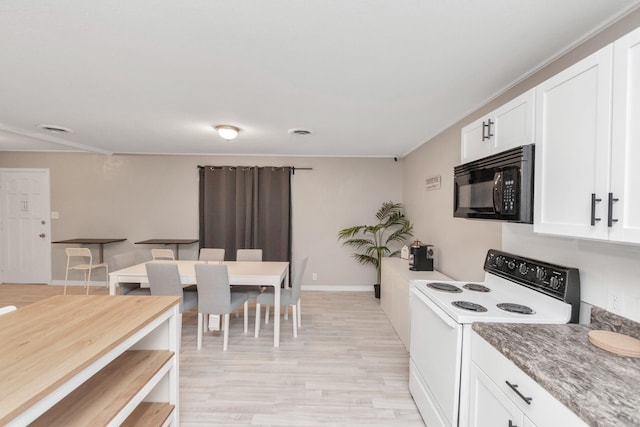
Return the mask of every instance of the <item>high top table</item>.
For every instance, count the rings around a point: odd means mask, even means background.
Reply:
[[[63,243],[66,244],[97,244],[99,247],[99,263],[102,263],[104,259],[104,244],[120,242],[127,240],[126,238],[73,238],[75,239],[70,239],[51,242],[57,244]]]
[[[176,245],[175,255],[177,261],[179,258],[179,246],[186,244],[191,244],[195,243],[199,241],[199,239],[151,239],[147,240],[135,242],[135,244],[153,244]]]
[[[280,329],[280,291],[282,282],[288,285],[289,267],[289,262],[266,262],[210,261],[209,263],[221,263],[227,265],[230,285],[246,285],[269,286],[274,287],[274,347],[279,347]],[[145,263],[141,263],[130,267],[109,273],[109,295],[117,295],[118,283],[139,283],[141,287],[149,287]],[[166,263],[177,264],[181,282],[184,287],[196,284],[195,264],[207,264],[207,261],[195,261],[189,260],[165,261],[156,260],[149,263]]]

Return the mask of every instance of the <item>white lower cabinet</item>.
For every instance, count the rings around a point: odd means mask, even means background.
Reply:
[[[473,332],[472,343],[472,365],[470,373],[470,425],[474,427],[485,427],[489,426],[504,427],[553,427],[558,426],[569,427],[586,425],[579,417],[555,398],[548,392],[475,332]]]
[[[472,363],[470,374],[471,374],[471,394],[470,411],[471,427],[502,426],[519,427],[523,425],[524,414],[498,387],[478,366],[476,363]]]

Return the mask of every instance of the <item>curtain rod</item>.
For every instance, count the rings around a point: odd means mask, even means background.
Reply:
[[[281,166],[278,167],[290,167],[292,171],[292,174],[295,174],[295,171],[298,170],[313,170],[313,168],[305,167],[282,166]],[[258,166],[235,166],[240,168],[245,167],[260,167]],[[200,169],[207,167],[207,166],[198,165],[197,167]],[[209,166],[212,167],[223,167],[221,166]],[[264,166],[267,167],[273,167],[271,166]]]

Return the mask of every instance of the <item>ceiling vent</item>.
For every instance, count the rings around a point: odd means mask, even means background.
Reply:
[[[289,134],[296,135],[304,136],[311,135],[312,132],[308,130],[302,129],[290,129],[288,132]]]
[[[74,132],[71,129],[59,126],[53,125],[43,125],[45,124],[37,126],[41,129],[52,133],[58,133],[56,134],[65,133],[70,133]]]

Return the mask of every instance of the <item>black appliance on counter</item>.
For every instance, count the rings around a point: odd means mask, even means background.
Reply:
[[[454,217],[473,219],[498,220],[522,223],[533,223],[534,164],[534,144],[519,147],[492,155],[454,168]]]
[[[431,245],[425,245],[418,241],[414,241],[410,247],[409,260],[409,269],[415,271],[433,271],[434,267],[433,265],[434,257],[434,247]]]

